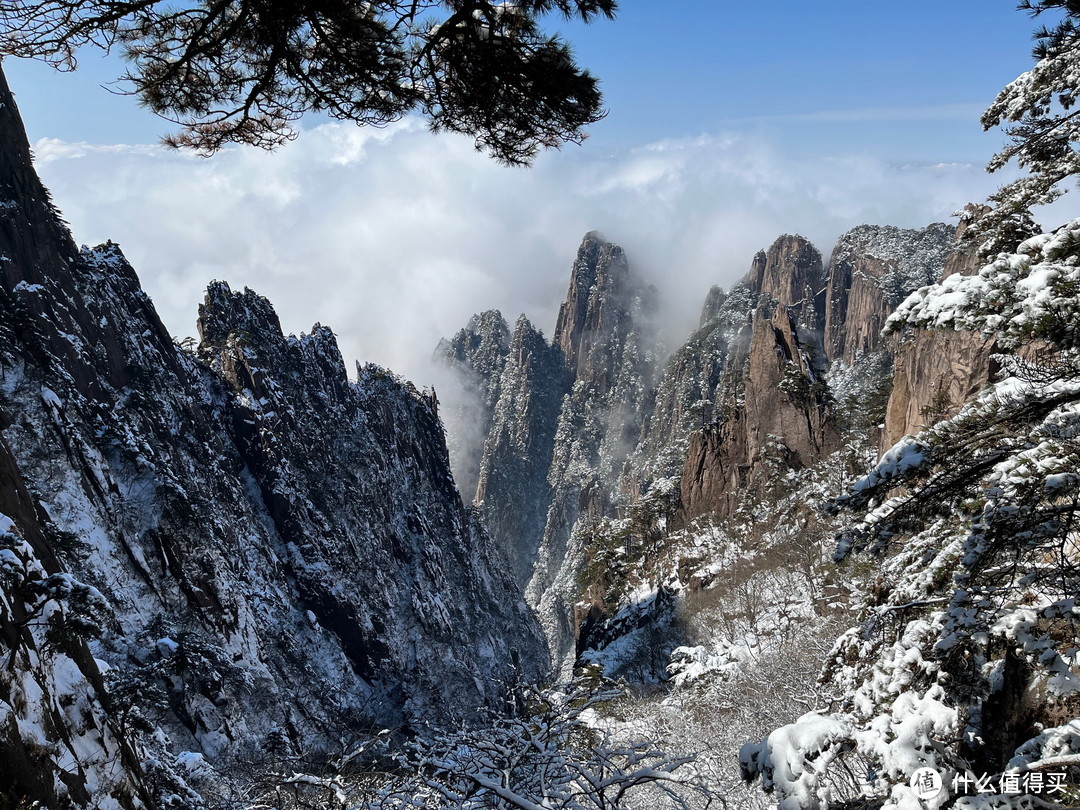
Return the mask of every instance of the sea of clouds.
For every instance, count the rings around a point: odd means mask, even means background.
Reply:
[[[426,385],[432,378],[428,359],[440,337],[450,337],[476,311],[498,307],[511,323],[521,311],[550,336],[578,244],[593,229],[625,247],[637,271],[660,288],[671,345],[690,332],[709,286],[731,284],[746,273],[753,255],[783,233],[802,233],[826,255],[839,234],[862,222],[917,227],[948,218],[967,202],[984,199],[1004,178],[989,177],[979,164],[900,165],[862,154],[810,159],[793,157],[758,139],[734,133],[665,140],[609,154],[587,146],[543,154],[532,169],[508,169],[477,153],[468,138],[429,134],[421,123],[410,120],[384,129],[361,129],[345,124],[320,124],[273,154],[238,146],[207,159],[147,145],[94,145],[41,138],[34,146],[37,167],[79,242],[117,241],[135,267],[168,327],[177,338],[193,334],[198,303],[209,280],[224,279],[236,288],[250,287],[273,301],[287,332],[307,331],[315,321],[331,326],[338,335],[346,362],[375,361]]]

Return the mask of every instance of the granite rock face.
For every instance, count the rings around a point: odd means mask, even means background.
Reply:
[[[714,285],[710,289],[703,304],[699,320],[699,328],[704,327],[718,316],[721,308],[725,302],[728,294],[719,285]]]
[[[698,330],[661,365],[662,351],[649,334],[653,292],[636,281],[624,252],[595,233],[587,234],[578,252],[550,348],[534,337],[528,351],[512,349],[496,384],[500,399],[483,454],[481,484],[484,518],[499,545],[514,558],[519,575],[531,570],[525,596],[539,612],[553,658],[565,675],[595,637],[610,640],[606,601],[590,600],[580,579],[593,558],[594,527],[625,521],[640,503],[660,504],[674,492],[676,523],[707,515],[723,520],[747,494],[768,498],[787,472],[813,466],[843,447],[845,432],[858,431],[877,438],[914,425],[915,415],[939,401],[927,375],[949,376],[949,395],[956,403],[985,377],[987,352],[964,336],[935,337],[929,351],[916,340],[910,346],[879,332],[901,298],[969,261],[953,249],[954,228],[937,223],[920,230],[863,225],[842,236],[826,267],[818,250],[802,236],[784,235],[754,257],[748,274],[727,292],[713,286],[704,301]],[[563,364],[564,376],[537,373],[540,357]],[[516,504],[530,504],[529,528],[506,512]],[[556,395],[562,400],[551,435],[551,405]]]
[[[627,457],[639,441],[652,390],[656,364],[651,322],[656,306],[656,291],[632,276],[623,250],[594,232],[585,236],[573,266],[570,286],[558,318],[552,344],[562,352],[569,384],[561,399],[547,478],[551,493],[544,530],[525,596],[535,606],[547,637],[552,658],[567,675],[576,649],[577,627],[573,617],[578,594],[578,574],[585,557],[583,527],[610,511],[627,479]]]
[[[824,279],[820,253],[803,237],[785,235],[756,257],[749,275],[728,293],[711,290],[703,308],[703,326],[671,357],[662,373],[651,327],[656,292],[637,281],[621,248],[590,232],[580,246],[550,347],[519,322],[497,386],[500,394],[482,458],[478,504],[497,545],[509,550],[519,572],[530,572],[526,594],[544,626],[552,656],[566,675],[580,650],[580,573],[590,554],[589,527],[631,505],[661,480],[671,482],[683,475],[686,514],[729,507],[734,487],[762,477],[774,454],[793,468],[813,462],[837,442],[823,393],[820,336],[823,325]],[[711,455],[698,443],[702,435],[715,436],[717,424],[726,426],[721,450],[714,440]],[[515,510],[530,513],[527,521],[507,513]],[[555,362],[562,362],[562,377],[550,371]],[[457,362],[467,377],[469,362]]]
[[[777,302],[778,306],[790,309],[800,327],[807,333],[820,332],[825,323],[825,284],[821,254],[809,241],[799,235],[783,235],[776,240],[767,251],[761,251],[754,258],[749,274],[744,278],[744,282],[759,295],[768,297]]]
[[[741,493],[767,485],[780,469],[798,469],[813,464],[838,448],[840,441],[816,373],[793,322],[783,315],[770,317],[766,311],[759,311],[753,316],[750,344],[745,363],[746,375],[740,403],[731,405],[723,419],[692,434],[680,483],[680,499],[689,518],[708,511],[721,516],[732,512]]]
[[[777,469],[796,469],[813,464],[840,445],[827,397],[820,346],[823,288],[821,256],[803,237],[784,236],[754,258],[750,272],[717,310],[711,334],[725,335],[722,342],[702,328],[668,367],[661,389],[674,380],[673,388],[685,387],[679,379],[715,380],[715,384],[696,390],[704,396],[698,407],[704,425],[690,434],[680,478],[680,500],[687,518],[708,512],[723,516],[733,509],[740,492],[761,487]],[[660,404],[670,399],[659,397],[651,425],[661,425]],[[717,349],[704,352],[699,347],[707,340]],[[696,367],[688,358],[698,358],[701,364]],[[678,432],[687,435],[687,424]]]
[[[506,321],[498,311],[489,310],[472,317],[467,325],[450,340],[442,340],[433,354],[433,361],[452,370],[452,382],[457,389],[451,393],[449,410],[441,412],[446,425],[450,457],[455,479],[466,504],[473,502],[477,492],[484,439],[491,433],[494,411],[499,398],[501,373],[507,358],[511,334]]]
[[[987,339],[976,333],[918,329],[903,338],[895,350],[892,387],[887,407],[881,444],[884,450],[904,436],[917,433],[921,428],[953,415],[988,383],[997,368],[992,356],[999,351],[994,339]],[[971,275],[981,267],[976,247],[963,239],[966,219],[962,219],[950,251],[943,264],[940,278],[956,274]]]
[[[2,87],[0,107],[0,315],[0,647],[7,666],[0,674],[0,756],[17,766],[0,768],[0,802],[37,801],[48,807],[198,807],[289,757],[319,757],[362,728],[451,723],[504,704],[506,683],[542,677],[548,665],[537,625],[499,555],[455,490],[434,398],[382,369],[365,365],[350,382],[331,330],[316,324],[309,336],[285,337],[271,305],[256,294],[213,283],[200,310],[197,353],[175,346],[122,254],[112,243],[78,252],[37,180],[11,95]],[[184,765],[197,760],[209,765],[198,778]]]
[[[561,351],[547,343],[543,335],[522,315],[517,322],[498,384],[500,395],[493,410],[492,426],[484,445],[476,501],[487,529],[506,548],[516,579],[523,586],[528,582],[542,538],[551,497],[548,474],[566,376]]]
[[[481,458],[477,502],[495,544],[506,552],[526,586],[527,599],[538,610],[554,660],[572,663],[576,633],[571,618],[581,551],[572,541],[580,525],[608,511],[626,480],[628,454],[637,446],[653,390],[656,363],[651,330],[657,292],[634,278],[623,250],[592,231],[582,241],[571,269],[571,280],[549,345],[524,317],[516,325],[510,347],[498,373],[498,396]],[[449,364],[468,377],[470,364],[451,359]]]
[[[659,380],[653,404],[632,462],[641,481],[680,475],[692,434],[740,406],[745,396],[754,319],[760,305],[769,320],[775,315],[788,328],[798,331],[800,347],[815,375],[821,373],[819,341],[823,322],[823,281],[821,256],[809,241],[800,236],[784,235],[754,257],[749,273],[726,294],[712,287],[702,308],[701,327],[670,357]]]
[[[955,228],[942,223],[936,223],[919,230],[907,230],[889,226],[859,226],[841,236],[833,250],[828,267],[824,308],[825,352],[830,362],[841,361],[851,366],[862,356],[871,354],[882,346],[881,331],[888,316],[910,292],[938,280],[954,242]]]

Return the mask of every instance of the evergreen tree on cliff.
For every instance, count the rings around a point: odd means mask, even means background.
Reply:
[[[149,109],[181,127],[165,142],[210,154],[232,141],[272,148],[296,136],[294,124],[305,112],[314,111],[363,125],[384,125],[417,111],[433,130],[473,135],[477,148],[510,165],[528,165],[541,149],[584,140],[583,128],[604,116],[597,79],[576,64],[566,43],[542,30],[538,19],[552,12],[585,20],[614,16],[617,0],[520,0],[514,4],[482,0],[358,1],[354,0],[203,0],[180,4],[159,0],[17,0],[0,4],[0,54],[44,59],[63,69],[74,69],[78,50],[87,45],[119,50],[131,66],[122,79]]]
[[[782,810],[847,807],[956,809],[1069,808],[1080,806],[1080,316],[1080,219],[999,250],[1004,240],[1031,227],[1027,206],[1056,198],[1061,183],[1080,174],[1078,112],[1073,109],[1080,79],[1080,2],[1043,0],[1021,4],[1031,12],[1064,11],[1058,25],[1038,32],[1037,65],[1005,88],[983,119],[987,126],[1010,121],[1012,143],[991,163],[993,169],[1014,158],[1031,173],[995,194],[996,209],[981,222],[983,247],[993,257],[976,275],[953,275],[912,294],[890,318],[888,329],[915,327],[978,331],[996,337],[1005,354],[999,379],[953,417],[897,443],[833,508],[855,513],[851,525],[839,535],[836,559],[872,562],[862,600],[862,622],[837,639],[822,678],[836,700],[830,714],[811,713],[742,749],[743,775],[779,792]],[[925,767],[937,771],[945,786],[936,794],[917,779]]]

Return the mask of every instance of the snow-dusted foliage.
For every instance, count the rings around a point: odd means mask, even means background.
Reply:
[[[827,387],[835,405],[837,420],[842,428],[854,430],[864,433],[875,430],[883,421],[892,384],[892,356],[887,350],[879,350],[858,355],[850,365],[838,358],[830,365],[826,378]]]
[[[1000,344],[1019,349],[1017,355],[1002,358],[1003,378],[951,418],[897,444],[834,507],[863,515],[838,535],[837,559],[873,557],[880,570],[862,597],[863,623],[839,637],[825,670],[829,685],[844,700],[829,719],[847,731],[821,737],[821,718],[803,718],[804,730],[774,730],[746,763],[748,775],[763,774],[791,807],[827,807],[823,790],[849,757],[870,764],[864,793],[877,799],[886,810],[919,806],[912,779],[919,767],[938,770],[946,787],[922,807],[1018,807],[1075,806],[1080,760],[1072,754],[1080,703],[1080,536],[1074,527],[1080,496],[1080,361],[1075,335],[1078,289],[1073,275],[1080,253],[1075,221],[1052,233],[1024,241],[1014,254],[1002,254],[972,277],[952,276],[911,296],[893,317],[893,324],[978,329],[998,336]],[[999,782],[1027,773],[1066,774],[1053,790],[965,798],[963,788],[972,773]],[[796,738],[839,752],[834,760],[818,754],[813,773],[781,766],[790,759],[783,746]]]
[[[1029,173],[1003,186],[989,199],[994,206],[975,221],[973,232],[987,255],[1003,248],[1011,250],[1020,235],[1031,230],[1030,208],[1053,201],[1063,194],[1062,182],[1080,173],[1080,154],[1077,150],[1080,134],[1075,107],[1080,86],[1080,12],[1074,3],[1063,0],[1021,0],[1019,6],[1037,16],[1049,12],[1055,22],[1037,31],[1036,65],[1006,86],[982,116],[983,128],[990,129],[1004,124],[1012,142],[991,159],[988,169],[994,172],[1013,161]]]
[[[1080,346],[1080,224],[1080,219],[1068,223],[1052,233],[1038,235],[1022,242],[1013,253],[1002,253],[973,276],[950,276],[939,285],[922,288],[902,303],[888,324],[893,330],[908,325],[971,330],[998,335],[1002,346],[1011,348],[1039,339],[1059,348],[1072,350]]]
[[[577,682],[565,691],[526,689],[518,696],[518,716],[479,727],[441,735],[415,747],[405,761],[409,777],[384,788],[373,808],[393,810],[415,807],[418,798],[426,802],[423,806],[437,808],[490,808],[494,810],[621,810],[644,806],[661,806],[678,810],[688,810],[706,804],[711,792],[696,768],[694,755],[670,756],[648,737],[614,732],[597,713],[621,694],[616,690],[599,690]]]
[[[456,729],[436,731],[397,747],[388,745],[393,734],[388,729],[358,741],[316,770],[298,763],[282,763],[284,767],[262,777],[243,806],[296,810],[315,807],[349,810],[631,810],[653,806],[687,810],[708,806],[713,795],[693,755],[670,755],[645,736],[614,728],[600,716],[622,694],[617,688],[580,679],[566,686],[546,689],[522,686],[514,692],[514,715],[493,714]]]

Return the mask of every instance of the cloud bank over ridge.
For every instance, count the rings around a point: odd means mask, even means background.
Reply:
[[[415,121],[379,130],[331,124],[316,127],[274,154],[236,147],[207,160],[147,145],[92,145],[44,139],[34,144],[38,168],[78,241],[93,244],[110,238],[122,245],[170,330],[179,337],[193,333],[198,301],[210,279],[225,279],[236,288],[248,285],[274,302],[286,331],[306,331],[318,320],[337,332],[348,366],[354,360],[378,362],[423,384],[430,382],[427,361],[440,336],[451,336],[476,311],[499,307],[511,322],[521,311],[550,334],[580,237],[594,228],[625,247],[638,271],[661,288],[671,337],[679,341],[695,323],[697,310],[711,284],[730,285],[747,271],[753,254],[784,232],[805,234],[826,254],[839,234],[861,222],[916,227],[947,218],[967,201],[981,200],[1005,178],[990,177],[976,164],[894,165],[870,156],[851,155],[808,161],[781,154],[768,144],[740,135],[714,135],[658,142],[616,154],[596,155],[587,148],[543,155],[532,170],[507,169],[474,152],[467,138],[430,135]]]

